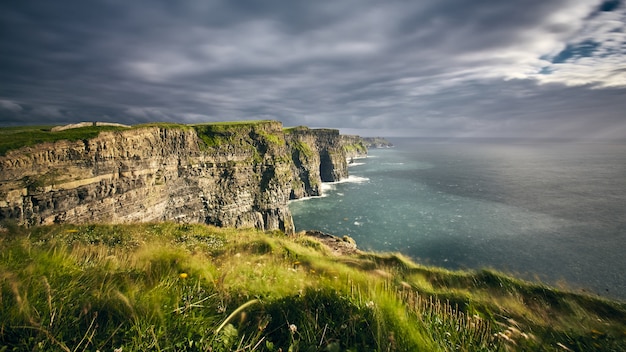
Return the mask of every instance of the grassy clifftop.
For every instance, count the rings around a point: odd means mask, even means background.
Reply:
[[[207,141],[206,135],[223,133],[224,131],[235,130],[239,127],[244,128],[259,125],[275,124],[280,122],[268,120],[252,120],[248,121],[240,121],[218,122],[190,125],[174,123],[157,122],[153,123],[140,124],[129,127],[119,126],[105,126],[107,125],[77,127],[58,131],[54,131],[54,126],[30,126],[8,127],[0,127],[0,156],[5,155],[8,151],[27,146],[31,146],[42,143],[64,140],[74,141],[94,138],[98,136],[100,132],[128,130],[154,127],[174,129],[188,129],[193,128]],[[209,141],[215,143],[214,141],[209,139]]]
[[[559,350],[601,351],[626,349],[626,304],[560,291],[544,286],[527,283],[492,271],[454,272],[418,265],[397,254],[356,253],[337,257],[318,239],[302,235],[288,237],[279,232],[223,229],[208,226],[154,223],[130,225],[69,225],[29,228],[8,227],[0,232],[0,345],[9,350],[76,351],[80,350],[123,351],[165,350],[190,351],[371,351],[438,351]]]
[[[123,127],[107,126],[93,126],[71,129],[55,132],[51,130],[53,126],[23,126],[19,127],[6,127],[0,128],[0,156],[5,155],[8,151],[27,146],[32,146],[37,144],[62,140],[66,140],[73,141],[97,137],[100,132],[107,131],[113,131],[125,129]]]

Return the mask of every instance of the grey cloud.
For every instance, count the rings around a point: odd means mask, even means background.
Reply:
[[[22,111],[24,109],[17,103],[12,101],[6,100],[0,100],[0,109],[6,110],[17,113],[18,112]]]
[[[64,123],[87,119],[133,123],[159,120],[189,122],[259,118],[281,119],[286,126],[304,124],[320,127],[375,129],[425,135],[531,135],[550,130],[573,134],[602,131],[621,124],[625,107],[620,98],[626,91],[615,78],[605,87],[601,82],[610,78],[594,77],[601,83],[591,84],[571,76],[584,62],[567,62],[568,66],[550,66],[548,59],[583,42],[583,37],[598,38],[598,47],[606,52],[613,49],[598,25],[607,16],[596,12],[604,6],[601,1],[532,0],[528,1],[462,0],[408,2],[404,1],[197,1],[60,1],[55,3],[28,1],[0,4],[0,103],[0,124],[31,123]],[[593,55],[602,73],[620,69],[619,65]],[[612,6],[610,14],[620,23],[620,6]]]

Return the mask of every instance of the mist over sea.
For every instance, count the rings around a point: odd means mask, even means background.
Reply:
[[[626,143],[588,143],[536,141],[403,139],[390,139],[397,147],[390,149],[370,149],[368,158],[356,160],[350,168],[350,178],[338,183],[325,185],[324,196],[289,203],[297,230],[318,229],[338,236],[349,235],[355,239],[361,249],[402,252],[419,262],[453,269],[466,268],[475,269],[492,268],[530,279],[537,278],[549,284],[563,284],[571,288],[626,301]]]

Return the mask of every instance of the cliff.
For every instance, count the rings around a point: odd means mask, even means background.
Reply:
[[[362,137],[355,135],[341,135],[342,143],[344,151],[348,160],[351,160],[355,158],[361,158],[367,156],[368,149],[365,141]]]
[[[365,143],[366,148],[388,148],[393,147],[393,144],[388,141],[384,138],[380,137],[364,137],[362,138],[364,145]]]
[[[175,220],[180,222],[205,223],[228,227],[254,227],[267,230],[278,229],[288,233],[293,233],[293,222],[287,205],[288,199],[319,194],[320,182],[335,181],[347,176],[346,160],[338,131],[301,128],[286,133],[279,121],[257,121],[251,122],[203,124],[190,126],[169,124],[137,126],[129,129],[105,130],[95,137],[71,141],[65,140],[43,143],[12,150],[0,157],[0,219],[12,219],[22,225],[33,225],[70,222],[77,223],[99,222],[118,223]]]
[[[337,181],[348,176],[347,160],[351,157],[348,151],[356,149],[352,146],[353,140],[344,138],[345,136],[339,134],[339,130],[327,129],[312,129],[302,126],[286,129],[285,134],[287,143],[290,148],[293,162],[292,167],[293,174],[297,176],[294,180],[291,198],[295,199],[304,197],[321,195],[320,188],[321,182],[330,182]]]

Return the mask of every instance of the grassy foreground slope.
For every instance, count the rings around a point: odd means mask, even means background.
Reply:
[[[8,226],[0,232],[0,351],[215,351],[497,351],[501,350],[590,351],[626,351],[626,304],[574,294],[520,281],[491,271],[455,272],[416,265],[400,255],[363,253],[335,257],[319,240],[301,235],[289,238],[278,232],[266,233],[254,230],[223,229],[202,225],[157,223],[128,225],[59,225],[26,229]]]

